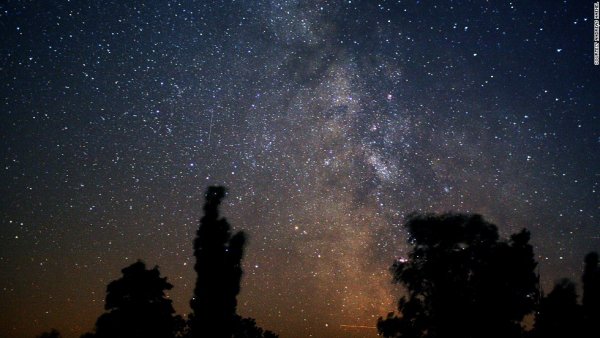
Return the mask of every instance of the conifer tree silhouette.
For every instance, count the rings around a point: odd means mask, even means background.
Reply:
[[[165,290],[170,290],[173,286],[166,281],[166,277],[162,278],[157,267],[147,271],[144,262],[139,261],[123,269],[121,278],[110,283],[107,288],[107,294],[105,302],[105,308],[108,312],[101,315],[96,322],[95,333],[88,333],[81,336],[87,338],[174,338],[183,325],[183,321],[179,316],[175,316],[172,301],[165,296]]]
[[[533,310],[537,293],[537,277],[534,271],[536,264],[532,247],[529,243],[529,233],[525,230],[511,236],[509,240],[499,240],[497,227],[485,221],[480,215],[448,214],[437,215],[429,214],[411,214],[404,225],[410,233],[409,244],[413,247],[407,259],[398,260],[392,265],[393,280],[405,286],[408,295],[400,299],[398,306],[401,316],[390,313],[386,319],[378,318],[378,332],[386,337],[426,338],[448,338],[452,337],[471,338],[508,338],[521,336],[522,330],[520,324],[522,318]]]
[[[240,283],[242,274],[241,261],[243,257],[246,235],[240,231],[232,236],[230,226],[226,219],[219,217],[219,206],[226,193],[225,188],[212,186],[207,189],[204,215],[201,219],[194,245],[194,255],[196,259],[195,270],[198,275],[193,298],[190,303],[192,311],[189,321],[190,333],[192,338],[232,338],[236,319],[237,296],[240,291]]]

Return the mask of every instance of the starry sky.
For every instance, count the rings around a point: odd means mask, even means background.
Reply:
[[[393,310],[401,290],[391,284],[388,266],[408,251],[402,221],[409,212],[480,212],[497,225],[503,237],[524,227],[530,229],[545,289],[562,276],[579,281],[584,253],[600,249],[599,199],[600,155],[600,66],[593,66],[593,1],[298,1],[108,1],[3,1],[0,5],[0,171],[0,337],[26,338],[54,327],[70,338],[92,329],[96,318],[102,313],[106,284],[120,276],[120,269],[142,258],[150,266],[157,265],[175,287],[169,294],[179,314],[188,313],[194,282],[192,247],[206,187],[217,184],[230,188],[222,211],[235,229],[244,229],[249,235],[238,311],[284,337],[375,337],[375,320]]]

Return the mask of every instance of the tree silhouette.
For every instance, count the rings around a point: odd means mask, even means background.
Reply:
[[[108,312],[97,318],[95,333],[86,333],[80,338],[172,338],[176,337],[195,338],[278,338],[276,334],[258,327],[253,318],[243,318],[236,314],[237,296],[240,291],[240,284],[242,273],[241,263],[246,238],[243,232],[238,232],[232,236],[229,223],[223,218],[219,217],[219,206],[227,191],[222,187],[208,187],[204,211],[194,244],[194,254],[196,258],[195,270],[198,274],[194,296],[190,302],[192,309],[187,325],[180,317],[175,315],[171,300],[166,298],[164,290],[170,290],[173,286],[161,277],[157,267],[147,271],[145,264],[139,261],[123,269],[123,277],[108,284],[105,308]]]
[[[143,262],[139,261],[122,270],[123,277],[108,284],[105,305],[106,312],[99,317],[96,323],[95,333],[88,333],[81,337],[88,338],[173,338],[181,328],[183,321],[179,316],[175,316],[172,301],[165,296],[165,290],[170,290],[173,286],[166,281],[167,277],[161,279],[158,267],[148,270]]]
[[[580,337],[582,320],[581,313],[581,307],[577,302],[577,297],[575,284],[568,279],[563,279],[556,283],[552,291],[545,297],[541,298],[539,309],[536,315],[535,324],[533,331],[533,337],[545,338],[574,337]]]
[[[586,333],[589,337],[597,337],[600,333],[600,273],[599,258],[597,252],[591,252],[585,256],[585,265],[582,277],[583,287],[583,297],[582,302],[584,321],[584,326]]]
[[[268,330],[265,331],[261,328],[256,325],[255,319],[251,318],[243,318],[237,315],[235,319],[234,332],[233,337],[238,338],[278,338],[278,335]]]
[[[60,333],[60,332],[55,329],[51,329],[51,331],[47,332],[45,332],[37,336],[36,338],[62,338],[62,336]]]
[[[237,296],[240,290],[240,283],[242,274],[241,263],[246,238],[244,232],[237,232],[232,237],[229,222],[219,216],[219,206],[226,193],[225,187],[209,187],[206,194],[206,202],[204,206],[204,215],[201,219],[194,245],[194,254],[196,258],[195,270],[198,275],[193,298],[190,303],[192,310],[189,322],[191,338],[228,338],[232,337],[236,318]]]
[[[480,215],[450,214],[435,215],[431,214],[411,214],[404,225],[410,234],[408,243],[413,247],[407,259],[396,260],[391,269],[394,282],[402,284],[406,289],[408,294],[400,299],[398,305],[400,317],[390,313],[386,319],[378,318],[378,332],[386,337],[420,337],[437,338],[454,337],[471,338],[488,337],[507,338],[520,336],[522,332],[520,324],[524,316],[532,311],[537,297],[537,277],[534,271],[536,264],[532,247],[529,243],[529,233],[525,230],[512,235],[509,240],[499,240],[497,227],[485,221]]]

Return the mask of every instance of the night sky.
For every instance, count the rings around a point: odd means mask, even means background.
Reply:
[[[530,229],[545,289],[561,276],[580,281],[584,254],[600,248],[600,66],[593,66],[593,1],[67,1],[3,1],[0,5],[0,290],[0,337],[26,338],[54,327],[70,338],[91,330],[103,307],[106,284],[122,275],[119,270],[141,258],[150,266],[156,265],[175,287],[169,294],[180,314],[188,313],[194,282],[192,243],[201,213],[206,186],[219,184],[230,188],[222,211],[235,229],[244,229],[249,235],[238,312],[285,337],[374,337],[375,329],[346,327],[352,325],[375,327],[376,319],[393,310],[401,290],[392,284],[388,266],[408,251],[402,221],[409,212],[477,211],[498,226],[503,237],[524,227]]]

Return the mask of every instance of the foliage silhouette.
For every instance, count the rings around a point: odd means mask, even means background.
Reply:
[[[268,330],[264,330],[256,325],[255,319],[251,318],[244,318],[236,315],[234,322],[234,332],[233,337],[238,338],[278,338],[278,335]]]
[[[581,307],[577,302],[577,297],[575,284],[568,279],[563,279],[555,284],[554,288],[547,296],[542,298],[540,302],[539,309],[536,315],[535,324],[532,337],[545,337],[549,338],[568,337],[581,337],[581,326],[582,322]]]
[[[55,329],[51,329],[51,331],[47,332],[45,332],[37,336],[36,338],[62,338],[62,336],[60,333],[60,332]]]
[[[174,287],[161,277],[157,267],[147,271],[145,264],[139,261],[123,269],[123,277],[110,283],[107,288],[105,307],[107,311],[98,318],[94,333],[86,333],[80,338],[172,338],[176,337],[195,338],[278,338],[276,334],[258,327],[253,318],[243,318],[236,314],[237,298],[239,293],[242,273],[241,263],[246,239],[244,232],[237,232],[232,236],[229,223],[223,218],[219,217],[219,206],[226,193],[224,187],[209,187],[206,194],[205,213],[201,220],[194,243],[195,269],[198,274],[194,296],[191,301],[192,312],[187,322],[175,314],[171,300],[166,298],[165,291]],[[52,335],[42,338],[57,338]]]
[[[190,303],[192,311],[189,317],[189,337],[194,338],[203,338],[260,337],[273,334],[268,331],[263,333],[261,328],[256,327],[254,319],[243,319],[236,314],[237,302],[242,274],[241,262],[243,257],[246,240],[245,234],[241,231],[232,235],[230,225],[225,218],[221,218],[219,214],[219,207],[226,194],[225,188],[212,186],[206,191],[206,201],[204,207],[204,215],[200,220],[200,224],[194,244],[194,255],[196,259],[195,270],[198,274],[194,292],[194,296]]]
[[[533,249],[529,242],[530,234],[525,230],[512,235],[509,240],[500,240],[496,226],[485,221],[480,215],[450,214],[439,215],[429,214],[410,214],[404,225],[410,233],[409,244],[413,246],[408,259],[397,260],[391,268],[394,282],[402,284],[409,294],[399,300],[398,307],[401,315],[388,314],[387,319],[379,318],[377,326],[379,333],[386,337],[415,337],[440,338],[451,337],[474,338],[484,337],[497,338],[519,337],[523,332],[520,323],[525,315],[532,312],[537,298],[537,277],[534,271],[537,264],[534,259]]]
[[[96,323],[95,333],[89,333],[82,336],[83,338],[174,338],[183,325],[183,321],[179,316],[175,316],[172,301],[165,296],[165,290],[170,290],[173,286],[166,281],[167,277],[161,278],[157,266],[148,271],[143,262],[139,261],[121,270],[124,276],[108,284],[105,305],[106,312],[99,317]]]
[[[585,265],[582,277],[583,287],[582,305],[578,304],[575,284],[568,279],[564,279],[557,283],[551,293],[541,299],[537,313],[534,327],[529,336],[533,338],[577,337],[590,338],[600,336],[599,314],[600,302],[599,294],[600,290],[600,268],[598,264],[598,253],[591,252],[585,256]]]

